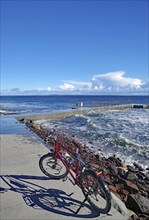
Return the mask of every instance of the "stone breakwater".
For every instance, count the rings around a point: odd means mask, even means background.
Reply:
[[[102,154],[96,154],[91,151],[86,145],[79,143],[74,136],[70,136],[65,134],[59,130],[56,125],[53,130],[39,129],[34,127],[31,122],[26,125],[33,131],[41,138],[42,138],[49,148],[54,145],[53,139],[48,137],[52,131],[52,135],[56,136],[60,141],[62,143],[68,147],[74,149],[74,140],[77,145],[79,150],[79,153],[83,161],[87,164],[93,169],[97,172],[102,171],[103,178],[108,185],[109,189],[123,202],[130,211],[130,215],[129,220],[149,220],[149,167],[145,170],[139,165],[135,163],[131,166],[127,164],[124,164],[122,160],[114,155],[110,157],[106,158]],[[88,143],[91,144],[93,143]]]
[[[83,109],[78,109],[64,112],[60,112],[51,114],[40,114],[29,116],[23,116],[17,117],[17,120],[24,123],[33,122],[39,120],[50,120],[61,119],[72,116],[76,115],[80,115],[89,113],[91,110],[95,112],[98,111],[102,112],[110,110],[120,110],[129,109],[133,107],[132,105],[120,105],[118,106],[111,106],[92,108]]]

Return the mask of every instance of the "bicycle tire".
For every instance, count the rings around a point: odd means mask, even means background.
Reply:
[[[55,164],[54,153],[49,153],[47,154],[42,156],[39,161],[39,166],[42,172],[47,176],[55,179],[59,179],[63,178],[68,174],[68,170],[67,169],[61,160],[57,157],[57,161]]]
[[[80,174],[80,180],[81,186],[84,196],[87,196],[87,200],[93,208],[103,214],[107,214],[110,211],[111,207],[111,194],[106,184],[102,179],[102,178],[97,176],[95,172],[91,170],[86,170]],[[97,197],[98,195],[98,199]]]

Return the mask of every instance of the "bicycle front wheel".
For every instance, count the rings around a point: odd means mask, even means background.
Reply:
[[[94,171],[90,170],[85,170],[81,175],[81,187],[84,195],[88,197],[87,198],[88,201],[95,209],[101,213],[106,214],[110,211],[111,207],[111,194],[107,186],[100,176],[99,178]]]
[[[54,153],[49,153],[47,154],[42,156],[39,161],[39,166],[42,172],[46,175],[50,177],[55,179],[59,179],[63,178],[68,174],[68,170],[67,169],[60,159],[58,157],[54,158]]]

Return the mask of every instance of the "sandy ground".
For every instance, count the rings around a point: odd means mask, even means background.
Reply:
[[[0,164],[1,170],[0,177],[0,219],[3,220],[13,219],[18,220],[32,220],[36,219],[61,220],[74,219],[78,220],[83,219],[108,219],[115,220],[117,219],[122,220],[126,218],[119,213],[116,209],[112,208],[110,211],[110,215],[106,215],[100,214],[95,212],[87,201],[78,214],[79,215],[73,214],[77,209],[84,198],[82,193],[79,187],[72,185],[70,177],[64,182],[61,180],[54,180],[50,179],[43,174],[40,170],[38,163],[40,157],[44,154],[48,152],[48,150],[36,135],[32,134],[30,135],[1,135],[0,138],[0,160]]]

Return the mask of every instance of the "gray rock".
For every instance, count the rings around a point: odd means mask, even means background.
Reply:
[[[127,203],[126,201],[127,206],[133,210],[133,211],[138,213],[139,212],[143,213],[144,214],[149,214],[149,198],[143,196],[138,194],[130,194],[127,199]]]
[[[136,174],[129,171],[128,170],[127,177],[126,175],[127,180],[134,181],[132,180],[137,180],[138,178]]]

